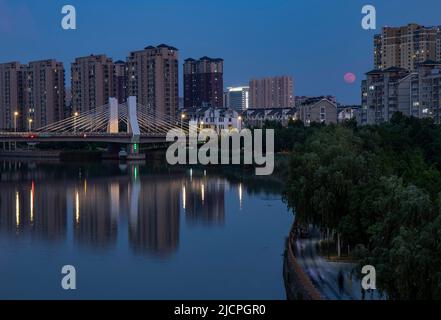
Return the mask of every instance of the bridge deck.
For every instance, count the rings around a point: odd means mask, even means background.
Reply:
[[[115,134],[107,133],[80,133],[76,134],[70,133],[47,133],[31,132],[21,133],[0,132],[0,142],[92,142],[115,143],[124,143],[128,144],[133,143],[133,135],[126,133],[119,133]],[[157,133],[145,133],[140,135],[139,140],[141,144],[166,142],[166,135]]]

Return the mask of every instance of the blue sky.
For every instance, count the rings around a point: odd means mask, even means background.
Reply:
[[[70,64],[76,56],[104,53],[115,59],[124,59],[130,51],[141,49],[148,45],[166,43],[179,48],[181,63],[188,57],[201,57],[205,55],[225,58],[225,86],[246,84],[253,77],[288,74],[295,78],[295,95],[311,95],[334,94],[342,103],[359,103],[359,85],[364,73],[373,67],[373,36],[384,25],[394,26],[413,22],[428,25],[441,25],[441,0],[253,0],[168,0],[127,0],[123,1],[111,0],[0,0],[0,62],[17,60],[24,63],[33,60],[56,58],[65,63],[65,68],[70,70]],[[377,31],[366,31],[361,28],[361,7],[366,4],[373,4],[377,10]],[[61,7],[67,4],[75,5],[77,12],[77,30],[64,31],[61,27]],[[343,79],[345,72],[353,72],[357,77],[355,84],[347,84]],[[67,85],[71,82],[66,78]]]

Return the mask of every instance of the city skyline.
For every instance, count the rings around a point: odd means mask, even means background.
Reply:
[[[151,312],[169,317],[276,317],[279,308],[290,308],[282,314],[296,314],[301,301],[399,301],[441,300],[441,0],[228,0],[220,1],[198,0],[60,1],[0,0],[0,302],[17,300],[150,301]]]
[[[131,50],[151,44],[167,43],[180,49],[179,69],[182,75],[182,64],[187,57],[216,56],[225,59],[225,86],[247,85],[250,78],[289,74],[296,78],[296,90],[298,94],[311,96],[333,94],[344,104],[360,103],[359,93],[360,83],[366,71],[373,68],[373,35],[381,32],[381,27],[387,25],[399,26],[413,22],[428,26],[441,24],[433,8],[441,7],[440,3],[431,0],[425,7],[411,1],[399,1],[400,5],[405,5],[410,9],[400,16],[394,15],[398,1],[370,1],[377,8],[377,30],[364,30],[360,27],[362,1],[350,1],[332,4],[317,0],[306,3],[293,3],[289,1],[271,1],[271,6],[266,6],[267,1],[225,2],[221,5],[200,1],[191,1],[184,4],[173,1],[167,4],[150,2],[134,3],[136,10],[127,11],[115,1],[108,1],[103,9],[101,4],[76,0],[71,2],[77,9],[78,29],[73,31],[61,30],[60,22],[62,2],[40,4],[23,1],[12,2],[0,0],[0,34],[8,44],[0,54],[0,61],[31,61],[55,58],[68,66],[76,57],[94,54],[105,54],[115,60],[125,60]],[[357,78],[353,84],[345,83],[343,77],[346,72],[353,72]],[[269,25],[261,22],[277,15],[281,18]],[[158,29],[155,25],[168,18],[168,22]],[[203,24],[219,26],[215,28],[200,28]],[[191,11],[196,19],[186,19]],[[70,71],[66,69],[66,79],[70,79]],[[183,96],[183,88],[181,84],[179,96]],[[318,4],[324,10],[314,10]],[[348,49],[347,43],[352,43],[352,47]]]

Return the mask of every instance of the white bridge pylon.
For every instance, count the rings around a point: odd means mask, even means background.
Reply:
[[[132,143],[139,143],[140,139],[141,132],[139,126],[137,114],[137,108],[136,97],[132,96],[131,95],[128,99],[128,122],[127,127],[128,131],[132,136]]]
[[[141,133],[140,128],[138,123],[137,112],[137,108],[136,97],[130,96],[127,102],[128,107],[127,116],[127,133],[130,133],[132,136],[132,143],[139,143]],[[108,124],[107,133],[114,134],[119,134],[119,106],[117,98],[109,98],[109,120]]]
[[[113,134],[115,134],[119,133],[119,127],[118,104],[118,100],[115,98],[110,98],[109,101],[109,106],[110,110],[108,127],[107,132]]]
[[[75,111],[73,116],[41,128],[34,131],[42,135],[78,135],[99,134],[116,135],[131,134],[131,143],[139,143],[141,136],[156,135],[165,136],[171,129],[180,128],[184,130],[188,130],[188,124],[182,123],[177,121],[176,116],[162,114],[153,108],[146,107],[138,104],[135,96],[130,96],[126,103],[119,104],[117,99],[111,97],[108,104],[103,106],[99,106],[86,111]],[[120,128],[124,128],[123,132]]]

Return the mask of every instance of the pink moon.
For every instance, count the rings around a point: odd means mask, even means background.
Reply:
[[[351,84],[355,82],[356,81],[356,77],[353,73],[349,72],[344,75],[344,79],[346,83]]]

